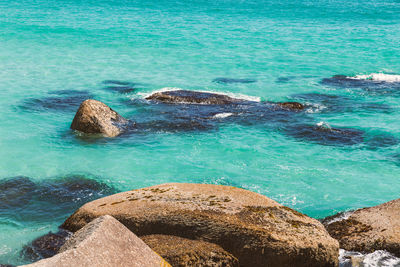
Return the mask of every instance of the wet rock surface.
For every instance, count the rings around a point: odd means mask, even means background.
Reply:
[[[60,267],[80,266],[84,267],[88,266],[95,267],[125,266],[140,267],[144,266],[155,267],[163,266],[168,267],[169,264],[152,250],[140,239],[119,222],[110,216],[106,215],[96,219],[91,222],[77,232],[60,248],[59,253],[52,257],[24,266],[39,267],[55,266]]]
[[[234,98],[230,97],[226,95],[213,93],[195,91],[185,90],[174,90],[176,91],[171,91],[157,92],[145,98],[148,100],[151,100],[166,103],[173,103],[194,104],[219,105],[238,104],[251,102],[242,99]]]
[[[106,214],[113,216],[139,236],[155,234],[172,235],[214,243],[220,246],[239,260],[241,266],[307,266],[336,266],[338,262],[338,243],[330,237],[322,225],[317,221],[282,205],[264,196],[245,190],[232,187],[214,185],[194,184],[166,184],[117,194],[88,203],[79,209],[65,221],[62,227],[71,231],[77,231],[92,220]]]
[[[90,134],[101,134],[107,137],[114,137],[122,133],[130,122],[121,116],[105,104],[99,101],[90,99],[83,102],[80,106],[71,124],[71,129]]]
[[[205,266],[216,267],[220,266],[229,267],[238,267],[240,262],[232,255],[224,250],[218,245],[203,241],[183,238],[175,236],[165,235],[149,235],[139,237],[158,254],[167,261],[174,267],[197,266]]]
[[[48,258],[53,256],[57,254],[62,245],[66,242],[67,238],[71,236],[72,233],[63,229],[59,229],[59,231],[55,233],[49,232],[49,233],[34,240],[28,245],[24,247],[21,253],[23,257],[27,260],[32,261],[36,261],[44,258]]]
[[[21,107],[26,110],[41,111],[64,112],[69,111],[75,111],[79,106],[82,102],[88,99],[93,98],[93,95],[89,91],[69,90],[60,90],[58,91],[52,91],[48,93],[49,95],[48,97],[40,98],[30,98],[24,101]]]
[[[330,235],[339,241],[340,247],[350,251],[371,252],[378,250],[385,250],[393,254],[398,257],[400,256],[400,198],[374,207],[361,209],[355,211],[349,216],[345,218],[340,218],[336,220],[332,220],[334,217],[329,218],[329,220],[324,220],[323,222]]]

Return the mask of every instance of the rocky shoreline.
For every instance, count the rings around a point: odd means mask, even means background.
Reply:
[[[400,258],[400,198],[378,206],[331,216],[319,221],[282,205],[267,197],[250,191],[229,186],[202,184],[171,183],[119,193],[88,202],[73,213],[60,227],[60,232],[50,233],[35,240],[24,252],[33,255],[40,261],[25,266],[218,266],[319,266],[363,266],[363,258],[360,253],[372,253],[376,251],[384,251]],[[146,97],[147,101],[169,105],[178,105],[176,111],[183,105],[212,106],[204,111],[196,110],[204,117],[193,117],[198,120],[226,118],[214,114],[228,114],[239,117],[240,111],[249,110],[255,114],[275,113],[290,118],[289,114],[301,113],[307,106],[298,102],[267,102],[260,104],[256,102],[213,93],[181,90],[154,93]],[[71,124],[71,129],[87,134],[105,137],[117,137],[137,127],[134,121],[126,119],[102,102],[90,99],[82,102]],[[333,128],[322,125],[308,127],[295,125],[287,128],[287,133],[294,135],[300,133],[311,141],[327,142],[340,140],[344,144],[363,142],[363,132],[358,130]]]
[[[61,226],[62,231],[70,231],[71,235],[65,235],[61,243],[59,239],[55,242],[51,235],[41,236],[41,242],[36,243],[53,250],[56,255],[25,266],[39,267],[44,266],[130,266],[339,266],[339,255],[342,261],[340,266],[363,266],[361,254],[340,252],[338,248],[361,252],[369,252],[385,250],[398,257],[400,241],[399,234],[400,198],[375,207],[360,209],[344,216],[340,214],[324,218],[321,222],[282,205],[262,195],[250,191],[229,186],[198,184],[170,183],[119,193],[98,199],[87,203],[73,213]]]

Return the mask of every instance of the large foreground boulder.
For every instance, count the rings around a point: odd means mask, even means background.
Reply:
[[[110,216],[106,215],[96,219],[75,233],[60,249],[60,253],[50,258],[42,260],[29,265],[24,265],[27,267],[67,267],[73,266],[88,267],[109,267],[113,266],[136,267],[141,267],[146,266],[153,267],[166,267],[170,265],[152,250],[140,239],[119,222]]]
[[[201,240],[217,244],[238,259],[241,266],[319,266],[336,266],[338,262],[339,245],[337,241],[330,237],[321,223],[259,194],[245,190],[228,186],[199,184],[170,183],[116,194],[87,203],[79,209],[63,223],[63,227],[71,231],[77,231],[95,218],[107,214],[117,219],[139,236],[155,234],[173,235],[196,240]]]
[[[71,129],[90,134],[102,134],[108,137],[114,137],[122,133],[128,122],[128,121],[113,110],[105,104],[101,102],[96,100],[89,99],[82,102],[73,120],[71,125]]]
[[[194,240],[168,235],[149,235],[140,237],[145,243],[173,266],[176,267],[197,266],[212,267],[238,267],[240,262],[232,255],[224,250],[219,246],[215,244],[199,240]]]
[[[352,251],[371,252],[378,250],[386,250],[392,253],[398,257],[400,257],[400,199],[394,200],[374,207],[359,209],[347,216],[339,215],[327,218],[323,222],[331,236],[338,240],[341,248]]]

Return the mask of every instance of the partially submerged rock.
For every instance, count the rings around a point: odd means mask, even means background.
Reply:
[[[234,256],[227,252],[219,246],[215,244],[198,240],[194,240],[168,235],[149,235],[140,237],[145,243],[173,266],[176,267],[197,266],[218,267],[239,267],[239,262]]]
[[[226,186],[198,184],[184,184],[172,183],[120,193],[90,202],[83,206],[67,219],[63,225],[65,229],[76,231],[95,218],[108,214],[117,219],[139,236],[155,234],[173,235],[191,239],[201,240],[217,244],[237,258],[242,266],[336,266],[338,262],[338,242],[330,237],[320,222],[284,206],[262,195],[242,189]]]
[[[96,267],[127,266],[138,267],[147,266],[151,267],[170,266],[168,263],[153,251],[140,239],[119,222],[110,216],[106,215],[96,219],[74,234],[60,249],[60,253],[50,258],[39,261],[25,266],[34,267],[68,267],[72,266],[89,267]]]
[[[214,93],[196,91],[186,90],[174,90],[172,91],[167,91],[157,92],[145,98],[148,100],[150,100],[167,103],[180,103],[197,104],[218,105],[237,104],[241,103],[250,102],[242,99],[233,98],[226,95]]]
[[[80,132],[92,134],[102,134],[108,137],[114,137],[122,133],[128,122],[128,121],[113,110],[105,104],[99,101],[90,99],[83,102],[80,106],[73,120],[71,125],[71,129],[80,131]]]
[[[49,96],[44,97],[40,98],[30,98],[25,100],[21,107],[26,110],[43,111],[63,112],[68,111],[73,111],[77,109],[82,101],[89,99],[94,97],[89,91],[69,90],[58,90],[54,91],[48,92]]]
[[[363,143],[364,139],[364,133],[362,130],[349,128],[337,128],[321,122],[315,125],[297,124],[289,125],[285,127],[285,133],[289,135],[298,139],[317,143],[323,145],[348,146],[359,144]]]
[[[276,103],[278,106],[284,109],[286,109],[296,111],[300,111],[304,109],[305,109],[305,105],[302,104],[298,102],[279,102],[281,103]]]
[[[22,253],[24,258],[31,261],[36,261],[45,258],[51,257],[57,254],[62,245],[66,242],[67,239],[72,233],[63,229],[59,229],[59,231],[55,233],[50,232],[47,234],[36,239],[31,243],[23,248],[23,252]]]
[[[324,220],[324,224],[330,235],[339,241],[340,247],[348,250],[364,252],[372,252],[376,250],[385,250],[392,253],[399,258],[400,254],[400,198],[371,208],[359,209],[343,219],[334,220],[332,217],[328,220]]]

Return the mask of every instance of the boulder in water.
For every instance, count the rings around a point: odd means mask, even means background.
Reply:
[[[90,134],[102,134],[108,137],[113,137],[117,136],[123,132],[125,127],[128,123],[128,121],[120,115],[105,104],[99,101],[90,99],[83,102],[80,106],[73,120],[71,125],[71,129]]]
[[[298,102],[281,102],[279,103],[275,103],[281,108],[293,111],[300,111],[305,109],[305,105],[302,104]]]
[[[376,250],[385,250],[393,254],[398,257],[400,257],[400,198],[374,207],[360,209],[343,218],[340,214],[336,217],[330,217],[324,220],[323,223],[331,236],[337,239],[340,243],[340,247],[347,250],[365,252],[372,252]]]
[[[175,90],[171,91],[167,91],[157,92],[145,98],[148,100],[150,100],[167,103],[186,104],[195,104],[218,105],[237,104],[247,102],[246,100],[234,98],[221,94],[205,92],[185,90]]]
[[[57,254],[62,245],[66,242],[67,239],[72,233],[63,229],[59,229],[59,231],[55,233],[50,232],[47,234],[36,239],[30,244],[24,247],[22,253],[24,258],[28,260],[35,261],[45,258],[51,257]]]
[[[172,235],[195,240],[201,240],[218,245],[238,259],[241,266],[336,266],[338,262],[339,250],[338,242],[330,237],[320,222],[276,202],[262,195],[242,189],[227,186],[200,184],[170,183],[116,194],[87,203],[79,209],[65,221],[62,227],[71,231],[77,231],[95,218],[108,214],[119,220],[133,232],[139,236],[155,234]]]

